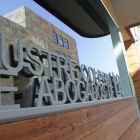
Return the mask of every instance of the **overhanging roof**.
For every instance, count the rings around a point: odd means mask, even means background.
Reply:
[[[120,28],[123,36],[124,41],[130,40],[131,38],[131,33],[130,35],[128,31],[127,33],[127,28],[129,28],[140,25],[140,15],[139,17],[140,9],[140,0],[111,0],[114,7],[115,12],[119,25]]]
[[[109,24],[113,26],[117,26],[116,25],[112,19],[108,12],[104,6],[101,0],[33,0],[36,2],[64,23],[75,31],[80,35],[84,37],[90,37],[88,38],[99,37],[104,36],[109,34]]]

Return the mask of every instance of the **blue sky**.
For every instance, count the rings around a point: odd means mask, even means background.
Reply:
[[[0,15],[5,15],[15,10],[20,7],[25,6],[27,7],[45,19],[68,34],[74,38],[76,39],[80,64],[85,64],[94,68],[108,73],[109,72],[113,72],[117,74],[118,72],[118,70],[114,54],[113,47],[110,35],[103,37],[90,39],[82,37],[76,33],[64,24],[59,20],[52,15],[32,0],[0,0]]]

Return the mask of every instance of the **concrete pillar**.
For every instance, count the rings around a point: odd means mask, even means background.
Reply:
[[[132,96],[133,94],[132,88],[131,87],[130,78],[127,67],[124,54],[123,51],[122,45],[120,39],[118,31],[118,29],[113,27],[110,27],[110,31],[113,45],[116,59],[119,71],[122,84],[123,91],[125,96]]]

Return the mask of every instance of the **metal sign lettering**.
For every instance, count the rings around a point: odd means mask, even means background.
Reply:
[[[44,101],[43,98],[47,98],[48,102],[50,102],[50,105],[61,105],[67,103],[86,102],[106,99],[117,98],[119,94],[119,96],[123,96],[123,94],[121,86],[121,82],[119,76],[112,73],[108,74],[95,69],[91,67],[87,67],[83,63],[81,66],[77,66],[75,60],[67,60],[63,57],[57,54],[50,52],[49,51],[32,44],[24,48],[22,43],[19,39],[17,42],[18,58],[18,62],[15,61],[13,56],[11,54],[11,63],[9,64],[6,59],[5,38],[4,34],[0,34],[0,61],[3,68],[0,71],[0,76],[18,76],[19,71],[26,77],[32,77],[37,76],[37,77],[41,76],[41,78],[34,78],[31,96],[30,107],[34,107],[34,99],[37,98],[37,107],[41,106]],[[4,87],[0,86],[0,92],[11,91],[16,91],[19,90],[15,87]],[[43,58],[47,59],[48,65],[48,70],[50,79],[43,73],[45,73],[44,69]],[[52,61],[56,61],[56,70],[57,76],[54,76],[53,70],[53,66]],[[39,70],[36,70],[34,65],[29,61],[31,60],[39,66]],[[26,53],[26,54],[30,60],[25,60],[22,53]],[[36,91],[37,87],[39,91],[37,96],[35,95]],[[24,68],[28,68],[29,72],[24,71]],[[52,89],[51,91],[50,84],[52,84]]]

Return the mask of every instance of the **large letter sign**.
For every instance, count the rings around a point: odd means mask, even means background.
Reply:
[[[18,76],[19,73],[26,77],[33,78],[39,82],[33,82],[34,85],[31,94],[31,103],[30,104],[32,108],[36,97],[37,101],[36,107],[41,107],[44,101],[43,99],[46,98],[49,104],[46,105],[52,105],[73,104],[83,102],[93,102],[97,100],[111,99],[112,98],[123,97],[123,94],[121,86],[121,82],[119,76],[112,73],[108,74],[95,69],[91,67],[87,67],[83,63],[81,66],[77,66],[75,61],[70,59],[69,61],[65,58],[57,54],[50,52],[49,51],[32,44],[23,47],[23,43],[19,40],[17,42],[17,52],[18,58],[16,62],[17,65],[11,65],[7,62],[6,55],[5,42],[5,38],[4,34],[0,34],[0,62],[2,67],[0,70],[0,76],[14,76],[12,77]],[[17,87],[6,87],[0,86],[0,94],[3,92],[18,91]],[[47,66],[43,62],[44,57],[48,61]],[[25,59],[23,54],[25,54],[29,57],[28,61]],[[35,96],[36,88],[38,88],[39,93]],[[24,71],[24,68],[28,69],[29,74]],[[55,75],[54,72],[54,66],[53,62],[55,62]],[[15,63],[15,60],[11,59],[13,64]],[[45,75],[46,71],[48,72],[49,76]],[[35,69],[37,65],[38,69]]]

